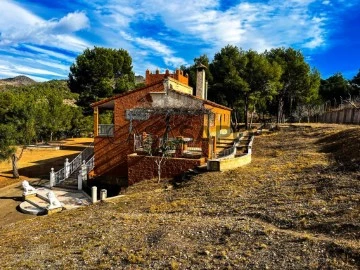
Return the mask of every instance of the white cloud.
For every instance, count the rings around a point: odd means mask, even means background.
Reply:
[[[225,11],[219,10],[220,2],[215,0],[199,1],[186,0],[180,1],[167,1],[163,0],[143,1],[136,0],[130,2],[113,0],[109,6],[104,5],[103,10],[109,10],[110,5],[122,7],[111,11],[111,16],[118,16],[122,19],[117,29],[125,40],[136,43],[138,47],[167,57],[166,63],[170,63],[169,59],[174,57],[181,58],[177,55],[176,44],[177,40],[173,37],[162,37],[162,41],[154,39],[154,37],[136,36],[137,29],[131,28],[130,19],[134,24],[138,21],[157,20],[169,32],[180,33],[182,41],[191,44],[191,38],[197,43],[201,40],[200,46],[210,47],[214,53],[228,44],[236,45],[245,49],[252,49],[261,51],[280,46],[295,46],[299,48],[317,48],[326,44],[325,14],[315,14],[311,5],[316,4],[317,0],[293,0],[285,1],[275,0],[267,2],[241,2]],[[103,8],[98,5],[98,13]],[[110,17],[108,13],[104,18]],[[166,42],[171,40],[174,44]]]
[[[190,61],[204,51],[210,56],[229,43],[245,49],[263,50],[281,46],[290,46],[300,49],[314,49],[327,46],[328,24],[333,21],[328,10],[334,6],[340,9],[346,9],[350,1],[302,0],[237,1],[225,10],[221,9],[220,0],[206,0],[198,1],[188,0],[176,1],[154,0],[143,1],[137,0],[105,0],[83,1],[82,9],[87,11],[72,10],[48,20],[41,18],[12,0],[0,0],[0,47],[7,51],[15,50],[16,55],[23,45],[31,50],[22,52],[25,57],[34,57],[36,64],[32,66],[39,71],[48,69],[51,73],[64,74],[66,64],[75,61],[66,52],[80,52],[87,47],[102,46],[128,50],[133,59],[135,71],[142,75],[146,68],[156,68],[157,65],[175,68]],[[147,22],[156,26],[147,33]],[[51,51],[51,47],[63,49]],[[138,25],[146,27],[140,30]],[[91,36],[91,40],[84,33]],[[356,0],[352,4],[360,2]],[[46,45],[46,49],[41,45]]]
[[[139,47],[143,49],[142,50],[140,49],[141,53],[141,57],[145,57],[149,55],[149,52],[151,52],[158,55],[162,57],[166,65],[173,67],[178,67],[183,64],[186,64],[186,62],[183,58],[177,57],[174,56],[174,51],[164,44],[151,38],[137,37],[133,37],[130,35],[124,32],[120,32],[121,36],[125,39],[134,43]],[[146,49],[147,51],[144,50]]]
[[[59,46],[62,48],[66,47],[67,49],[79,51],[87,47],[86,42],[72,35],[75,32],[87,28],[89,25],[89,20],[84,12],[78,12],[70,13],[60,19],[44,20],[18,5],[8,0],[2,0],[0,7],[0,34],[1,32],[0,47],[9,46],[21,43],[33,43]]]
[[[70,13],[68,14],[64,17],[57,21],[58,20],[52,20],[49,24],[50,28],[52,32],[56,32],[57,34],[66,33],[72,33],[89,27],[89,20],[85,13],[83,12],[73,12],[75,13]]]
[[[64,60],[68,62],[71,62],[75,59],[64,54],[41,48],[33,45],[25,44],[23,46],[31,50],[39,53],[46,57],[47,56],[54,57],[52,58],[60,59]]]
[[[166,65],[173,67],[180,67],[182,65],[186,65],[187,63],[183,58],[177,57],[171,56],[173,57],[164,57],[164,61]]]

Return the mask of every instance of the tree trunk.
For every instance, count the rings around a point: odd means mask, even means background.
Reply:
[[[244,114],[245,128],[247,131],[248,127],[248,120],[247,116],[248,112],[248,98],[246,95],[244,102],[245,100],[244,104],[245,102],[244,107]]]
[[[18,156],[17,158],[16,154],[13,154],[11,158],[12,160],[12,166],[13,174],[13,178],[17,179],[19,178],[19,174],[17,166]]]
[[[165,156],[160,156],[162,157],[158,158],[159,159],[155,161],[155,162],[157,166],[158,179],[158,183],[160,183],[161,179],[161,167],[163,163]]]
[[[233,109],[232,118],[232,122],[231,120],[232,127],[235,133],[235,131],[237,131],[238,124],[237,109],[232,107]]]
[[[250,123],[249,128],[251,129],[253,121],[253,117],[255,112],[255,106],[254,104],[254,108],[251,113]]]
[[[283,104],[284,106],[283,98],[280,98],[278,104],[277,120],[277,124],[281,123],[283,115]]]

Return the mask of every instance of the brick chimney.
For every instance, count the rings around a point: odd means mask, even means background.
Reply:
[[[195,96],[204,99],[206,99],[207,95],[206,90],[206,86],[205,71],[206,67],[204,65],[200,64],[196,67],[197,72],[196,73],[196,92]]]

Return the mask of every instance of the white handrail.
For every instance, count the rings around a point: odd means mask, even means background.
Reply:
[[[86,163],[87,174],[92,170],[94,169],[94,156],[92,156]]]
[[[66,166],[54,173],[55,179],[55,185],[59,184],[64,181],[64,180],[78,169],[81,165],[83,160],[85,160],[92,155],[94,151],[93,148],[93,143],[90,144],[69,163],[64,165]]]

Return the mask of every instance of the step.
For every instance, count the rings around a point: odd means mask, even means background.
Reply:
[[[45,209],[41,207],[39,207],[27,201],[23,201],[19,206],[20,211],[25,214],[38,215],[44,215],[47,213],[47,209]]]
[[[73,178],[71,177],[66,179],[60,183],[55,186],[57,187],[67,189],[77,190],[78,188],[78,182],[77,178]]]
[[[197,171],[202,172],[207,172],[207,163],[196,167]]]
[[[32,204],[37,207],[40,208],[46,209],[48,207],[49,203],[46,198],[46,200],[45,201],[43,196],[36,194],[38,195],[34,196],[24,199],[29,203]]]
[[[235,143],[233,142],[220,142],[216,143],[216,145],[232,145]]]

